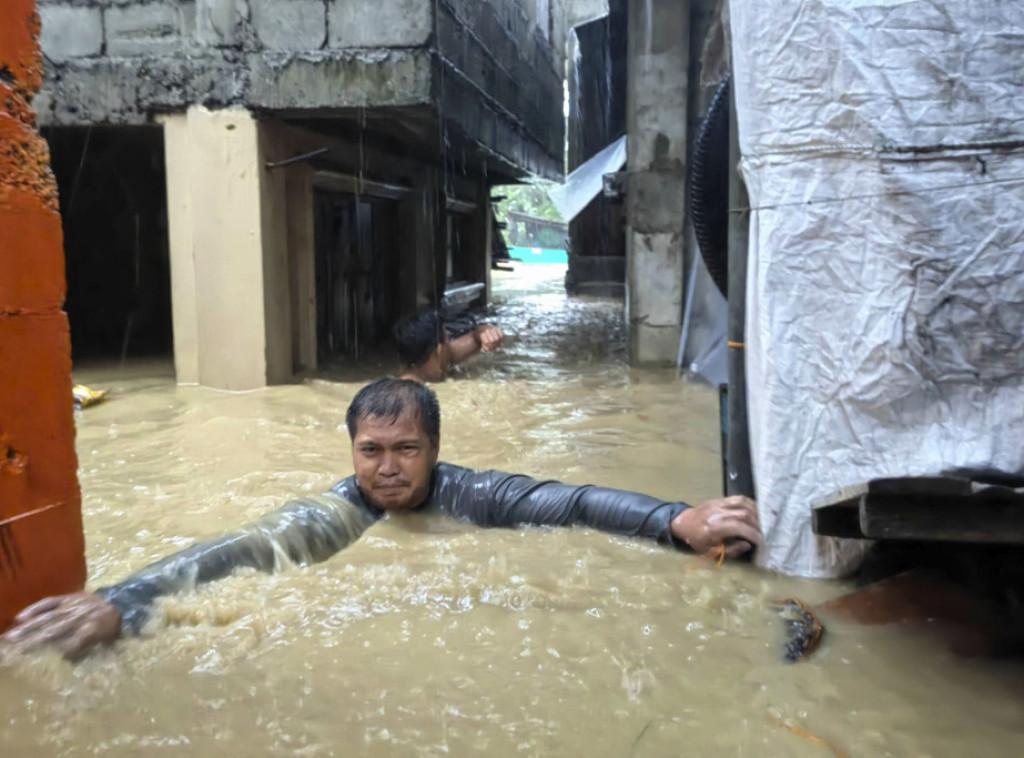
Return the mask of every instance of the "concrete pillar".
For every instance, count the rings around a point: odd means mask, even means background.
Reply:
[[[45,596],[81,590],[85,579],[85,563],[72,412],[70,339],[67,317],[62,308],[65,290],[62,228],[55,180],[50,170],[47,146],[36,130],[31,102],[41,83],[43,62],[38,43],[40,24],[33,0],[5,0],[0,5],[0,105],[0,417],[0,633],[19,610]]]
[[[690,4],[687,0],[629,0],[627,75],[627,112],[629,189],[627,199],[627,265],[626,312],[629,328],[629,355],[633,365],[672,365],[676,358],[681,331],[684,296],[684,231],[689,55],[689,26]]]
[[[194,105],[187,112],[163,116],[166,161],[175,359],[178,381],[232,390],[250,389],[290,379],[292,362],[291,321],[285,174],[269,175],[265,167],[268,138],[261,133],[262,125],[245,109],[212,111]]]
[[[172,297],[172,325],[176,379],[179,384],[196,384],[200,383],[199,368],[197,310],[192,224],[191,167],[188,118],[185,113],[161,117],[164,136],[168,216],[168,236]]]

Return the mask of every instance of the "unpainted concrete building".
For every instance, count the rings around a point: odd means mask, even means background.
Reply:
[[[36,104],[60,184],[69,275],[68,308],[75,354],[122,355],[173,349],[178,381],[237,390],[284,382],[325,364],[359,355],[383,341],[396,318],[445,298],[485,298],[489,286],[491,221],[490,187],[532,175],[554,179],[562,176],[564,144],[563,91],[566,13],[555,0],[110,0],[39,0],[47,78]]]
[[[698,251],[693,230],[687,219],[686,181],[693,140],[715,87],[702,85],[701,53],[720,4],[717,0],[608,0],[606,15],[575,25],[569,44],[569,80],[568,169],[572,171],[623,134],[627,135],[627,165],[618,177],[619,197],[597,196],[571,224],[568,285],[580,291],[624,291],[626,297],[630,361],[638,365],[669,365],[676,362],[682,329],[687,274],[696,263]]]

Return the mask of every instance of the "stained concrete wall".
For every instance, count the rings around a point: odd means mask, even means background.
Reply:
[[[42,0],[43,45],[50,62],[45,87],[37,105],[44,125],[140,124],[163,112],[182,110],[196,103],[210,108],[235,107],[324,116],[356,107],[415,106],[440,107],[453,126],[513,171],[532,172],[555,178],[561,175],[564,131],[561,109],[565,19],[560,5],[534,0],[381,0],[371,3],[336,0],[105,0]]]
[[[667,365],[675,362],[681,331],[684,294],[685,177],[688,146],[688,117],[690,38],[690,3],[677,0],[629,1],[629,31],[627,77],[627,126],[628,132],[627,167],[629,174],[627,205],[627,288],[626,313],[629,329],[629,353],[632,364]]]
[[[61,217],[58,212],[57,185],[49,168],[46,144],[35,130],[32,100],[42,81],[42,61],[38,45],[39,23],[32,0],[5,0],[0,6],[0,161],[0,471],[0,633],[9,625],[17,611],[45,596],[81,590],[85,580],[84,546],[72,416],[69,329],[66,315],[62,310],[64,284]]]

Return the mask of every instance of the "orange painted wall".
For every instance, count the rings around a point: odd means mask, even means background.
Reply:
[[[31,103],[42,82],[42,58],[38,43],[40,24],[33,0],[0,0],[0,631],[7,627],[16,611],[44,596],[82,589],[86,577],[72,410],[70,340],[66,314],[62,310],[65,288],[62,228],[55,180],[50,170],[48,148],[36,129]]]

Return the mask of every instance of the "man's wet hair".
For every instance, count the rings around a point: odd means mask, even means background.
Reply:
[[[398,321],[394,326],[393,333],[400,359],[406,367],[418,366],[426,362],[438,345],[443,344],[446,338],[445,320],[436,309],[424,309]]]
[[[346,422],[350,436],[354,440],[357,430],[358,421],[364,419],[381,419],[395,423],[404,412],[411,409],[418,413],[424,431],[433,440],[439,440],[440,432],[440,411],[436,394],[426,386],[416,381],[384,377],[362,388],[356,395],[349,406],[346,416]]]

